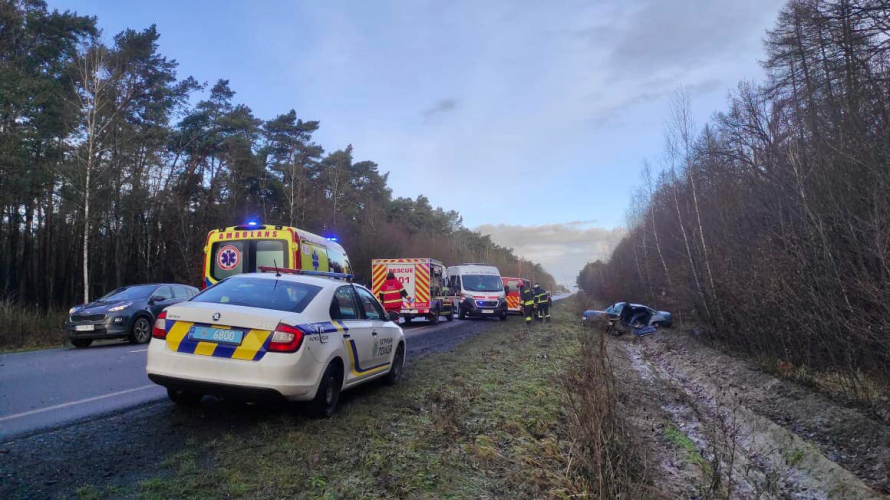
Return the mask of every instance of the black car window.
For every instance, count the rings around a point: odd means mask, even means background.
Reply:
[[[169,286],[163,286],[153,293],[151,297],[160,297],[164,300],[168,300],[173,298],[173,296]]]
[[[361,301],[363,314],[366,319],[378,321],[385,321],[386,316],[384,310],[370,292],[363,288],[357,288],[358,293]]]
[[[107,301],[140,300],[144,300],[148,299],[157,287],[156,285],[136,285],[138,286],[123,287],[115,290],[97,300],[100,301]]]
[[[345,286],[339,288],[335,293],[330,309],[331,318],[335,320],[354,320],[358,319],[357,299],[354,290],[352,286]]]
[[[175,285],[171,288],[173,288],[173,294],[174,298],[179,299],[186,299],[190,297],[189,292],[185,286],[179,285]]]

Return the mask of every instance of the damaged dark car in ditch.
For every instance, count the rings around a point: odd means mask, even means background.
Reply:
[[[587,310],[582,315],[582,325],[589,326],[598,323],[610,333],[618,335],[628,330],[636,335],[640,336],[652,333],[659,328],[670,328],[672,324],[672,317],[670,312],[657,310],[646,305],[624,302],[619,302],[612,305],[603,311],[595,310]]]

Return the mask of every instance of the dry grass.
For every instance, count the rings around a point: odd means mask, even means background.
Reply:
[[[62,327],[66,315],[65,311],[57,310],[44,311],[34,306],[25,306],[8,299],[2,299],[0,303],[0,352],[6,352],[51,347],[58,347],[64,344],[65,338]]]

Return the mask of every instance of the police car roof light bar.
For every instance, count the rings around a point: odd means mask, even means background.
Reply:
[[[259,270],[262,272],[277,272],[287,274],[302,275],[322,277],[326,277],[351,281],[355,278],[352,274],[330,272],[314,271],[298,269],[280,268],[269,266],[259,266]]]

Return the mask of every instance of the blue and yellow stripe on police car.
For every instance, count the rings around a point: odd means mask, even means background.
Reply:
[[[365,376],[383,371],[392,363],[387,363],[367,368],[362,368],[356,345],[354,340],[347,339],[343,339],[345,348],[349,358],[351,375],[358,377]],[[330,322],[321,322],[298,325],[298,327],[307,334],[318,333],[332,333],[334,332],[347,333],[349,329],[342,321],[333,320]]]
[[[188,338],[188,331],[196,323],[171,320],[167,320],[166,324],[167,334],[166,342],[169,349],[176,352],[214,357],[258,361],[263,358],[268,349],[268,343],[271,338],[271,331],[251,329],[244,333],[243,339],[240,345],[234,345],[203,341],[196,341]],[[217,329],[230,329],[231,327],[220,325],[211,325]]]

